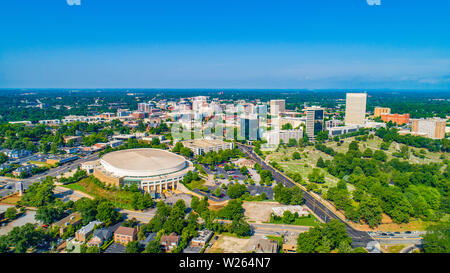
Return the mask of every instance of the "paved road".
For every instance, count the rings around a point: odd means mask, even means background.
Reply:
[[[333,212],[329,209],[312,195],[306,191],[301,188],[303,193],[303,196],[305,200],[305,205],[311,210],[320,218],[325,222],[329,222],[333,219],[337,219],[345,224],[347,229],[347,232],[352,239],[353,240],[352,245],[354,247],[366,247],[367,243],[373,240],[370,235],[366,232],[357,230],[352,227],[344,220],[339,217]],[[237,147],[242,151],[249,157],[260,165],[263,169],[271,171],[275,181],[283,183],[283,185],[287,187],[299,186],[290,179],[279,171],[268,164],[264,161],[258,156],[254,153],[252,147],[238,143],[237,142]]]
[[[405,245],[412,244],[417,245],[421,245],[423,244],[423,240],[420,238],[383,238],[375,237],[373,238],[381,243],[379,244],[395,244],[399,245],[400,244]]]
[[[149,209],[142,212],[138,211],[136,211],[126,210],[122,209],[118,211],[123,214],[126,219],[130,219],[134,218],[143,223],[147,223],[155,216],[156,212],[156,208],[151,208],[153,209]]]
[[[5,196],[11,194],[15,192],[15,182],[22,181],[25,189],[30,185],[43,179],[47,176],[57,176],[69,171],[75,169],[82,163],[93,160],[98,159],[98,154],[94,153],[78,159],[72,162],[69,162],[58,167],[53,168],[43,173],[38,174],[29,178],[23,179],[15,179],[4,177],[0,177],[0,181],[6,184],[11,186],[11,189],[7,189],[5,188],[0,190],[0,197]]]

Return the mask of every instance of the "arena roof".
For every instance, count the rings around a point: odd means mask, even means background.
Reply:
[[[116,176],[122,177],[126,176],[133,177],[142,177],[168,174],[182,170],[188,167],[188,161],[183,157],[164,150],[147,148],[143,148],[141,149],[133,149],[117,151],[109,153],[103,156],[100,162],[105,169]]]

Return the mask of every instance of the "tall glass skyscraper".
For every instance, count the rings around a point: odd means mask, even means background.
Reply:
[[[316,106],[313,106],[306,109],[307,114],[306,127],[306,133],[310,141],[314,141],[317,134],[319,132],[324,130],[324,109]]]

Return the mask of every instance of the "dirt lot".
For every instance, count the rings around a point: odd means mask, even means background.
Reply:
[[[379,226],[374,229],[372,229],[366,224],[358,224],[351,222],[350,223],[353,227],[359,230],[368,231],[389,231],[394,232],[398,231],[402,232],[407,231],[422,231],[426,229],[431,223],[432,222],[427,222],[419,220],[412,220],[408,223],[403,224],[399,224],[393,223],[391,219],[388,215],[384,214],[383,213],[382,222]]]
[[[245,211],[244,215],[247,217],[248,221],[259,223],[266,222],[270,220],[270,216],[272,212],[272,208],[277,207],[281,207],[286,206],[278,203],[279,202],[244,202],[242,207],[246,210]]]
[[[228,236],[221,235],[211,248],[207,250],[207,253],[247,253],[252,251],[252,249],[256,242],[262,236],[253,236],[249,239],[245,239]]]
[[[22,197],[17,194],[13,195],[12,195],[0,200],[0,203],[14,205],[21,199],[21,198]]]

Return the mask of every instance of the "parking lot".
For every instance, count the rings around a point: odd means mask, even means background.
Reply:
[[[222,185],[228,186],[237,183],[241,184],[245,184],[245,180],[249,178],[242,174],[237,167],[227,171],[224,168],[225,164],[216,165],[214,171],[207,165],[202,164],[202,166],[205,171],[210,177],[215,175],[215,179],[210,183],[205,183],[209,190],[209,193],[196,189],[193,191],[203,195],[207,195],[211,200],[218,201],[223,201],[231,199],[226,195],[226,190],[222,189]],[[256,171],[256,170],[248,167],[250,176],[256,184],[252,185],[248,183],[246,185],[250,195],[255,196],[262,194],[264,192],[267,196],[268,199],[273,199],[273,188],[275,184],[271,186],[263,186],[259,185],[260,178]],[[217,197],[212,194],[216,188],[220,188],[222,191],[222,196]]]
[[[15,227],[23,226],[24,225],[28,223],[34,224],[39,222],[34,219],[36,212],[37,211],[27,210],[24,214],[20,216],[16,219],[10,222],[5,225],[0,226],[0,235],[5,235]]]

